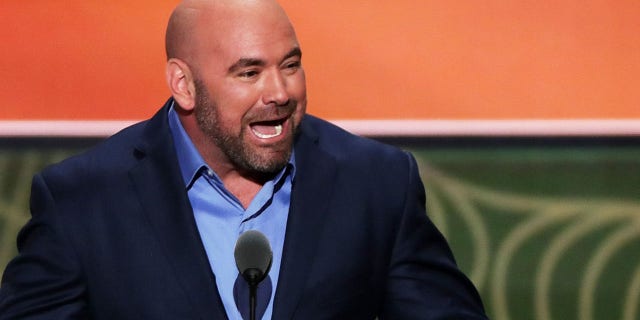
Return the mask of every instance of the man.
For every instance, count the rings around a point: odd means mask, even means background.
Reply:
[[[172,97],[153,118],[124,130],[88,152],[46,169],[34,177],[31,204],[32,218],[18,236],[19,254],[6,269],[0,291],[0,319],[241,319],[246,310],[243,291],[246,285],[238,276],[233,257],[233,246],[241,233],[252,228],[265,233],[274,251],[271,271],[259,288],[258,313],[265,319],[485,319],[485,315],[475,288],[457,268],[446,243],[425,214],[423,187],[413,157],[403,151],[352,135],[304,112],[307,100],[300,48],[294,30],[281,7],[272,0],[194,0],[181,2],[170,18],[166,40],[168,58],[166,76]]]

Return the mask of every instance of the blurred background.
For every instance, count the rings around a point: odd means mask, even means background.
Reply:
[[[427,190],[429,214],[449,240],[460,265],[479,288],[491,319],[640,319],[640,83],[640,1],[437,1],[399,0],[393,1],[281,0],[295,26],[303,49],[309,99],[308,112],[328,119],[352,131],[408,149],[416,155]],[[168,16],[178,1],[30,1],[1,1],[0,56],[0,143],[0,272],[16,253],[15,240],[18,230],[29,218],[28,203],[31,175],[43,167],[86,149],[129,123],[150,117],[169,96],[164,79],[164,31]]]

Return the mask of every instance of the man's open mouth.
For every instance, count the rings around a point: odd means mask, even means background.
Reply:
[[[255,136],[262,139],[267,139],[277,137],[283,133],[283,124],[287,119],[281,119],[279,120],[273,121],[257,122],[250,125],[251,129]]]

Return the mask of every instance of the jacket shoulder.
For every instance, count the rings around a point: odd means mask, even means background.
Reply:
[[[40,174],[48,181],[69,181],[75,183],[84,180],[88,180],[94,182],[99,181],[127,169],[131,167],[136,159],[136,151],[135,143],[140,140],[147,120],[123,129],[117,133],[105,139],[94,146],[78,154],[48,166],[43,169]]]
[[[396,161],[400,158],[406,158],[407,153],[397,147],[380,142],[371,138],[360,136],[350,132],[334,124],[322,119],[313,116],[307,115],[304,120],[303,131],[308,131],[308,135],[318,144],[321,149],[331,154],[338,160],[352,160],[361,163],[367,163],[379,161]]]

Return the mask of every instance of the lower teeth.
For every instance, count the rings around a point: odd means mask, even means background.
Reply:
[[[283,126],[280,124],[274,127],[275,131],[275,133],[271,134],[265,134],[258,132],[254,130],[254,134],[260,138],[264,139],[271,138],[278,136],[282,133]]]

